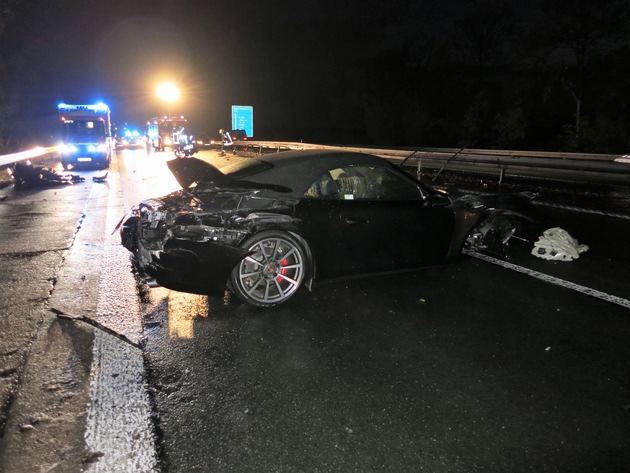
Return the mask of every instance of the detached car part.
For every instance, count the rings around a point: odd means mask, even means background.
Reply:
[[[13,178],[16,186],[21,187],[42,187],[62,185],[69,185],[85,181],[83,177],[76,175],[64,173],[61,174],[44,167],[34,166],[30,160],[26,160],[28,161],[15,163],[12,168],[7,169],[9,173]]]

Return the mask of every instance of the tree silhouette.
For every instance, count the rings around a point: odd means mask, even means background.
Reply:
[[[575,142],[579,144],[581,140],[583,110],[582,108],[591,77],[591,65],[593,58],[613,48],[628,30],[628,23],[630,11],[627,0],[540,0],[540,7],[546,20],[539,31],[544,35],[547,43],[550,47],[551,58],[560,68],[559,79],[573,100],[575,108],[574,113],[575,119],[573,130]]]

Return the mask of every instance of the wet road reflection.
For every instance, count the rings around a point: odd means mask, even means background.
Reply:
[[[197,317],[207,317],[208,311],[208,296],[203,296],[176,292],[171,290],[167,295],[168,303],[168,316],[169,336],[172,338],[193,338],[194,334],[194,322]]]
[[[166,162],[174,157],[173,153],[161,152],[148,152],[141,150],[126,150],[118,151],[118,164],[121,171],[121,178],[125,179],[124,185],[125,189],[124,201],[128,208],[135,206],[139,201],[158,196],[162,196],[182,188],[167,167]]]

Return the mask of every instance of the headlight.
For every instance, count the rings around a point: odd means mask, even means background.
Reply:
[[[63,145],[62,147],[62,151],[66,153],[70,153],[77,152],[78,150],[78,148],[74,145]]]
[[[97,147],[97,151],[101,152],[105,152],[107,150],[107,146],[105,144],[101,144]]]

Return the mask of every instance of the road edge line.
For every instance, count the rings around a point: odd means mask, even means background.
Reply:
[[[626,308],[630,309],[630,300],[602,292],[595,289],[584,286],[543,273],[510,263],[509,262],[471,251],[465,253],[468,255],[486,262],[494,264],[541,280],[559,286],[612,303],[619,305]]]

